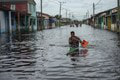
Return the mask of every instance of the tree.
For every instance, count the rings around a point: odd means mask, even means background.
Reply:
[[[61,19],[62,16],[58,15],[55,15],[56,20],[57,19]]]

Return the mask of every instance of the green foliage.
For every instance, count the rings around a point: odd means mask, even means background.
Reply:
[[[56,15],[55,18],[57,19],[61,19],[62,16],[60,15]]]

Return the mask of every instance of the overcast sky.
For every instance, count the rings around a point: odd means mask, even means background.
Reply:
[[[66,15],[66,11],[65,9],[69,10],[68,13],[69,13],[71,12],[74,16],[75,19],[80,19],[80,20],[85,18],[86,12],[90,12],[89,13],[90,16],[93,12],[93,3],[97,4],[96,7],[95,6],[96,10],[95,8],[95,13],[100,13],[98,12],[104,11],[108,9],[110,9],[116,7],[117,7],[117,0],[43,0],[43,12],[49,14],[53,16],[57,14],[59,14],[59,8],[60,4],[59,6],[59,1],[61,2],[66,2],[64,3],[63,3],[62,8],[63,8],[62,11],[62,16],[65,17]],[[37,4],[37,11],[40,11],[40,0],[35,0]],[[100,3],[98,4],[96,3]]]

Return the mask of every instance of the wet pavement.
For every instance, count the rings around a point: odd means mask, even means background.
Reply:
[[[95,29],[89,26],[84,25],[81,27],[77,27],[79,28],[66,26],[65,27],[57,28],[29,34],[23,34],[19,36],[12,36],[2,35],[0,41],[0,80],[120,80],[120,39],[117,34],[105,30]],[[81,46],[79,51],[88,55],[83,56],[75,57],[66,56],[66,54],[69,52],[68,39],[70,36],[70,31],[75,31],[76,35],[80,37],[83,41],[83,39],[88,40],[90,44],[87,49],[87,53]]]

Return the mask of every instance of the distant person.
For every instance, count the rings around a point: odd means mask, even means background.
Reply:
[[[82,27],[82,22],[80,20],[80,27]]]
[[[72,20],[70,23],[70,27],[74,27],[74,22]]]
[[[70,52],[73,50],[73,52],[72,53],[76,53],[79,54],[79,43],[82,43],[81,39],[79,37],[75,36],[75,32],[73,31],[71,32],[71,37],[69,38]],[[74,55],[74,54],[73,54]],[[76,55],[76,54],[75,55]]]
[[[76,28],[77,27],[78,27],[79,24],[78,21],[75,21]]]
[[[53,18],[51,16],[49,19],[49,29],[52,29],[52,25],[54,22]]]

